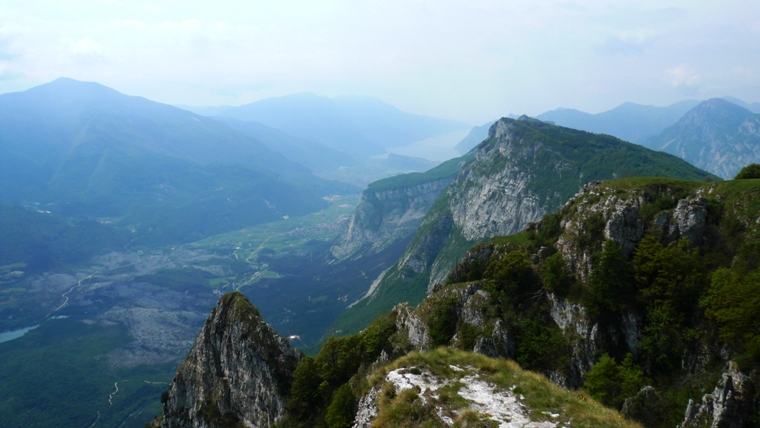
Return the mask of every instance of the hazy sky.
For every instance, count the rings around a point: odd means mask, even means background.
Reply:
[[[684,99],[731,95],[749,101],[760,101],[760,0],[676,1],[580,0],[487,1],[409,0],[365,1],[224,1],[153,0],[31,1],[0,0],[0,93],[20,90],[64,76],[103,83],[122,92],[174,104],[207,105],[240,105],[266,97],[304,91],[327,95],[354,93],[376,96],[406,111],[479,123],[512,113],[536,114],[559,107],[569,107],[597,113],[627,101],[661,106]]]

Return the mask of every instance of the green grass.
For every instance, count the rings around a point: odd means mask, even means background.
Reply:
[[[428,371],[439,379],[446,379],[455,382],[467,375],[477,374],[480,378],[502,389],[514,388],[514,393],[524,395],[523,403],[531,410],[531,419],[536,420],[550,420],[575,426],[592,427],[641,427],[636,423],[623,419],[620,414],[603,406],[581,391],[572,391],[566,390],[552,383],[543,375],[523,370],[514,361],[488,358],[482,355],[446,348],[439,348],[425,353],[411,353],[381,367],[370,375],[367,387],[377,387],[383,389],[385,378],[390,371],[405,367]],[[381,396],[379,412],[373,426],[378,428],[404,426],[414,426],[409,420],[425,411],[419,401],[415,402],[412,391],[400,394]],[[458,411],[464,407],[464,402],[451,396],[454,391],[447,391],[448,399],[446,403],[435,403],[444,406],[444,412]],[[557,419],[550,419],[543,411],[560,415]],[[453,370],[451,365],[466,369],[463,371]]]
[[[366,192],[372,192],[390,190],[409,187],[445,178],[456,176],[459,172],[473,157],[472,153],[467,154],[447,161],[426,172],[403,174],[379,180],[372,183],[367,187]]]

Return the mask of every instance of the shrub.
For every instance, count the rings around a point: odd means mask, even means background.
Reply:
[[[711,284],[706,296],[701,303],[705,307],[707,317],[715,321],[718,325],[721,339],[727,341],[743,353],[738,360],[743,367],[760,365],[760,268],[743,275],[724,268],[713,273]]]
[[[754,163],[744,167],[736,176],[735,179],[756,179],[760,178],[760,164]]]
[[[589,281],[589,290],[584,300],[584,304],[590,316],[599,321],[614,322],[620,310],[628,306],[631,299],[635,294],[635,289],[632,274],[628,264],[622,255],[619,247],[613,240],[607,240],[601,252],[596,254],[596,263]]]
[[[572,278],[567,268],[566,263],[562,254],[558,252],[547,258],[541,265],[541,271],[545,286],[549,290],[562,297],[566,296],[572,283]]]
[[[518,294],[525,291],[537,282],[531,264],[528,254],[523,251],[512,251],[500,259],[491,263],[486,270],[485,277],[493,280],[499,288],[503,289],[509,293]]]
[[[287,403],[287,412],[299,420],[306,418],[311,410],[315,408],[320,404],[321,400],[318,390],[321,383],[322,379],[318,372],[314,358],[307,355],[299,364],[294,372],[290,398]]]
[[[443,299],[434,306],[433,313],[429,323],[429,328],[430,336],[435,345],[447,345],[455,333],[457,324],[456,307],[458,300],[456,296],[450,296]]]
[[[356,399],[349,384],[344,384],[334,393],[332,401],[327,410],[325,420],[329,428],[349,428],[353,425],[356,408]]]
[[[542,370],[563,368],[567,359],[568,351],[566,342],[559,328],[555,326],[552,328],[548,327],[537,318],[522,318],[518,323],[517,352],[516,360],[523,368],[531,370]]]
[[[649,380],[644,377],[643,371],[633,362],[632,354],[627,354],[622,364],[617,364],[614,358],[605,353],[587,374],[583,389],[592,396],[608,406],[620,409],[625,399],[637,393],[639,389],[647,384]]]

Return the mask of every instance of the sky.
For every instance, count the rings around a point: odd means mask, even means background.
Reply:
[[[535,115],[559,107],[574,108],[593,113],[604,111],[626,102],[664,106],[685,99],[703,99],[729,95],[751,102],[760,101],[760,2],[756,0],[558,1],[549,0],[513,1],[388,0],[384,1],[313,0],[239,1],[142,0],[22,1],[0,0],[0,93],[23,90],[62,76],[101,83],[122,92],[170,104],[199,105],[240,105],[269,97],[307,91],[322,95],[359,94],[377,97],[408,112],[481,124],[511,113]]]

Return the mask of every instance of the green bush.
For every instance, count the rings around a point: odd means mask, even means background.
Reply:
[[[347,383],[342,386],[334,393],[332,401],[327,410],[325,420],[329,428],[349,428],[353,425],[356,408],[356,399],[350,385]]]
[[[584,230],[576,236],[576,243],[579,249],[586,251],[593,252],[598,250],[604,235],[604,230],[606,223],[601,213],[595,213],[587,218],[584,222]]]
[[[701,303],[705,308],[707,317],[713,320],[718,324],[720,337],[742,352],[739,361],[742,366],[760,366],[760,268],[743,275],[724,268],[713,273],[711,284],[706,296]]]
[[[623,257],[620,248],[613,240],[607,240],[604,245],[603,250],[595,255],[596,261],[589,283],[588,292],[584,299],[584,304],[589,314],[593,319],[605,322],[615,322],[620,311],[629,306],[631,301],[635,296],[635,288],[632,273],[629,265]]]
[[[526,317],[519,320],[517,327],[517,354],[516,359],[523,368],[530,370],[544,370],[564,368],[568,353],[567,344],[560,329],[556,325],[552,328],[548,326],[539,319]]]
[[[532,269],[530,260],[528,254],[523,251],[512,251],[500,259],[491,263],[486,270],[485,277],[491,279],[496,283],[497,287],[503,289],[509,293],[519,294],[536,285],[537,283],[534,271]]]
[[[625,399],[637,393],[639,389],[646,385],[649,381],[644,376],[643,372],[633,361],[632,354],[627,354],[622,364],[617,364],[614,358],[605,353],[587,374],[583,389],[592,396],[604,404],[613,408],[620,409]]]
[[[307,417],[312,410],[320,405],[322,398],[318,392],[322,379],[318,372],[314,358],[307,355],[299,364],[294,372],[290,398],[287,403],[287,409],[288,413],[297,419],[303,419]]]
[[[559,296],[563,297],[567,296],[570,287],[572,283],[573,279],[568,270],[566,263],[562,254],[558,252],[547,258],[541,265],[541,272],[545,286],[549,291],[553,292]]]
[[[441,300],[434,306],[432,316],[429,322],[429,328],[430,336],[434,344],[439,346],[448,344],[455,333],[457,324],[456,307],[459,299],[455,296],[451,296]]]
[[[675,245],[664,247],[657,237],[650,235],[642,239],[635,252],[633,263],[634,276],[641,296],[646,304],[665,304],[685,313],[691,313],[695,307],[700,293],[705,288],[705,280],[704,263],[699,253],[686,238],[681,240]]]
[[[760,164],[754,163],[744,167],[736,176],[735,179],[756,179],[760,178]]]

